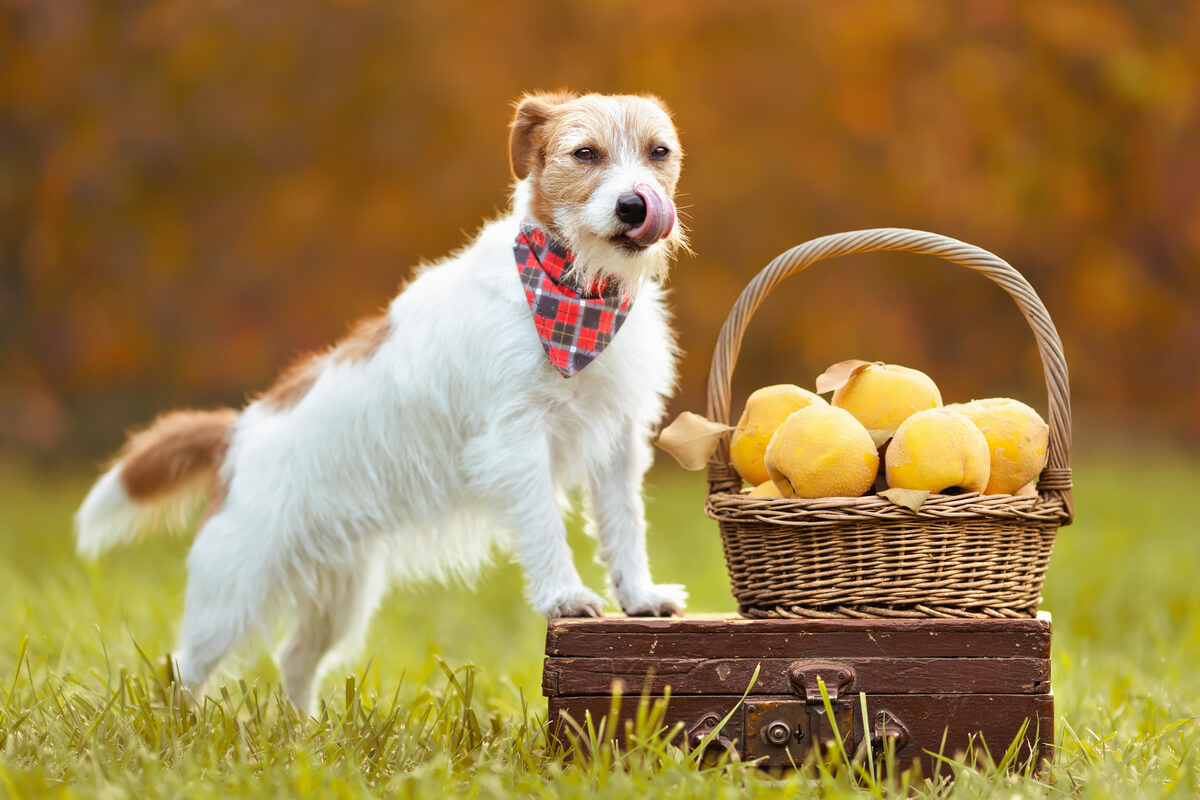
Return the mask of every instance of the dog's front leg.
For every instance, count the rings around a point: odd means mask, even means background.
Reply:
[[[589,616],[602,616],[603,599],[585,586],[574,564],[551,475],[548,453],[536,445],[519,450],[506,451],[503,467],[497,471],[510,477],[498,481],[503,492],[508,519],[514,532],[512,543],[514,554],[524,571],[529,599],[534,609],[549,618]],[[535,437],[524,437],[524,441],[535,441]]]
[[[687,597],[686,588],[675,584],[654,584],[651,578],[646,550],[646,525],[642,489],[643,477],[651,462],[650,444],[630,424],[625,436],[606,461],[595,465],[589,477],[590,511],[592,532],[599,542],[598,556],[608,569],[612,596],[627,614],[634,616],[669,616],[683,611]]]
[[[573,562],[571,551],[567,543],[566,531],[552,486],[525,487],[527,494],[510,509],[516,533],[513,542],[515,554],[524,571],[530,602],[534,609],[549,618],[589,616],[602,616],[603,599],[584,585]]]

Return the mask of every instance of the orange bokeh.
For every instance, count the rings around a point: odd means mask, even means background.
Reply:
[[[1156,435],[1189,445],[1200,442],[1200,95],[1200,5],[1066,1],[1049,4],[976,2],[711,3],[391,2],[306,3],[158,0],[133,5],[31,0],[0,4],[0,451],[92,456],[116,445],[122,429],[168,407],[232,404],[265,387],[297,351],[326,345],[383,304],[417,264],[448,253],[507,200],[506,128],[512,102],[523,90],[559,88],[657,93],[673,108],[688,151],[680,199],[696,253],[678,263],[670,283],[685,360],[675,409],[703,410],[704,384],[716,332],[738,290],[773,255],[807,238],[836,231],[890,225],[928,229],[978,244],[1008,259],[1036,286],[1060,329],[1071,368],[1077,426],[1093,435]],[[950,401],[1003,393],[1046,407],[1033,340],[1006,296],[960,269],[908,256],[880,256],[822,264],[791,281],[754,319],[738,369],[734,406],[755,386],[782,380],[808,386],[827,364],[852,357],[908,364],[933,375]]]

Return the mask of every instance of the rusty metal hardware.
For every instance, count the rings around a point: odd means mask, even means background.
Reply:
[[[777,719],[770,722],[760,730],[760,735],[766,743],[777,746],[785,746],[793,736],[793,731],[787,723]],[[800,731],[796,731],[797,738],[799,738]]]
[[[887,741],[891,740],[895,751],[899,751],[909,743],[911,736],[909,730],[897,716],[888,710],[881,710],[875,714],[873,722],[871,739],[873,748],[882,749]]]
[[[854,722],[854,707],[848,699],[832,706],[833,713],[831,717],[823,704],[818,706],[809,706],[810,730],[811,745],[823,752],[834,747],[839,736],[843,746],[848,751],[852,751],[857,737]]]
[[[837,703],[842,694],[853,690],[856,674],[851,666],[835,662],[815,660],[802,660],[794,662],[789,666],[788,673],[794,692],[805,697],[806,701],[811,704],[820,704],[822,700],[820,690],[820,683],[824,683],[828,697],[832,703]]]
[[[856,678],[855,670],[849,665],[837,662],[814,660],[802,660],[790,665],[788,673],[794,692],[803,696],[809,707],[809,733],[812,745],[821,750],[829,749],[835,745],[835,728],[847,750],[852,748],[854,739],[853,706],[843,697],[853,691]],[[822,683],[833,713],[831,717],[825,706],[821,693]]]
[[[705,715],[687,731],[688,740],[691,747],[697,748],[704,744],[705,739],[715,730],[720,723],[722,718],[716,714],[711,713]],[[728,752],[734,749],[734,741],[722,731],[709,739],[706,746],[706,751],[714,751],[718,750]],[[727,723],[726,729],[730,728]]]
[[[809,709],[807,704],[794,699],[772,699],[768,700],[749,700],[745,703],[743,715],[743,758],[747,760],[763,759],[763,764],[769,766],[786,766],[803,763],[811,746],[808,741]]]
[[[803,699],[781,698],[760,699],[746,702],[743,717],[743,737],[744,757],[748,760],[761,759],[766,766],[785,766],[802,762],[813,750],[824,751],[836,745],[835,728],[845,748],[851,751],[857,738],[854,723],[854,705],[848,695],[853,689],[856,677],[853,668],[846,664],[819,660],[799,660],[788,667],[788,675],[794,694]],[[821,692],[822,683],[832,711],[832,717],[826,708]]]
[[[867,757],[868,745],[880,758],[886,750],[890,741],[892,753],[897,754],[910,743],[911,735],[906,725],[892,712],[885,709],[877,712],[874,716],[870,736],[863,739],[859,744],[853,759],[855,763],[863,763]]]

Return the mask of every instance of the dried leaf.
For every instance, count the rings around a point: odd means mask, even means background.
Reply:
[[[821,394],[839,389],[852,377],[871,363],[866,361],[852,359],[833,364],[816,378],[816,393]]]
[[[887,430],[873,429],[868,431],[877,449],[883,448],[891,439],[894,436],[895,430]]]
[[[930,492],[926,490],[919,490],[899,488],[892,488],[877,493],[893,503],[917,512],[929,497]]]
[[[661,449],[667,452],[684,468],[690,470],[698,470],[704,468],[723,435],[735,428],[712,421],[701,415],[685,411],[661,431],[655,443]]]

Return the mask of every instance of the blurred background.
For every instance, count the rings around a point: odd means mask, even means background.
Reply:
[[[673,109],[687,152],[680,200],[696,252],[677,263],[670,282],[680,341],[687,354],[672,411],[704,409],[705,381],[717,332],[739,290],[774,255],[815,235],[876,226],[915,226],[975,243],[1009,260],[1034,284],[1059,328],[1071,370],[1077,448],[1154,444],[1188,452],[1200,443],[1200,4],[1177,2],[740,2],[300,2],[213,0],[0,0],[0,460],[50,464],[102,457],[120,444],[123,430],[174,406],[236,405],[266,386],[297,353],[332,343],[354,319],[382,307],[415,267],[451,252],[508,202],[507,127],[513,102],[524,90],[555,89],[656,93]],[[877,255],[822,263],[784,284],[752,322],[735,378],[734,415],[748,390],[769,382],[807,386],[830,363],[851,357],[922,368],[941,385],[946,402],[1004,394],[1047,409],[1034,341],[1012,301],[980,276],[926,257]]]

